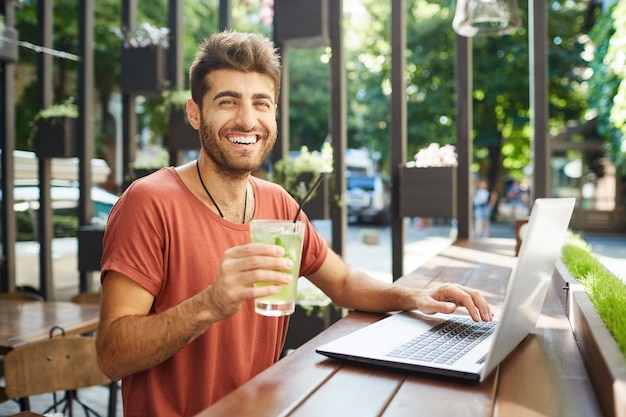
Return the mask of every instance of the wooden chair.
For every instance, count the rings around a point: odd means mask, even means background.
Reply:
[[[44,301],[44,299],[41,295],[28,291],[22,291],[16,290],[16,291],[0,293],[0,300],[14,300],[35,301]]]
[[[76,294],[70,298],[70,301],[77,304],[100,304],[101,300],[101,292],[84,292]]]
[[[74,401],[80,405],[86,416],[93,415],[98,416],[97,412],[82,402],[77,395],[77,389],[94,386],[109,385],[110,389],[109,408],[109,416],[114,416],[116,412],[117,400],[117,382],[111,380],[102,373],[97,364],[96,357],[95,338],[78,336],[74,337],[55,337],[45,341],[25,345],[12,350],[6,354],[4,362],[5,386],[0,396],[12,399],[21,399],[19,408],[23,411],[29,410],[28,397],[46,393],[53,393],[55,402],[44,414],[54,411],[64,403],[63,412],[67,411],[72,416],[72,405]],[[66,394],[60,401],[56,402],[56,394],[60,390]]]

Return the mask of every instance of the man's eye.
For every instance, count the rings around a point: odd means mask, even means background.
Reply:
[[[256,105],[254,106],[265,109],[269,109],[271,108],[271,104],[269,102],[261,101],[254,104]]]

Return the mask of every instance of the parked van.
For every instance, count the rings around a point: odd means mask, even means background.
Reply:
[[[380,158],[379,154],[366,149],[346,149],[346,205],[349,222],[386,224],[389,220],[390,194],[388,187],[382,175],[378,172],[377,163]]]

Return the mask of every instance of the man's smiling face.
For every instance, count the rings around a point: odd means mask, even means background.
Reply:
[[[222,174],[235,177],[248,174],[259,168],[274,146],[277,133],[275,93],[275,84],[269,76],[254,72],[242,72],[234,70],[215,70],[208,75],[209,90],[203,99],[202,110],[199,116],[199,127],[204,151]]]

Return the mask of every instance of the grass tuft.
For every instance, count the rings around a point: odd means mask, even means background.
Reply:
[[[562,250],[562,260],[571,275],[576,279],[581,282],[587,294],[605,325],[616,341],[622,353],[626,356],[626,284],[605,268],[592,252],[591,248],[580,236],[571,234],[568,237]]]

